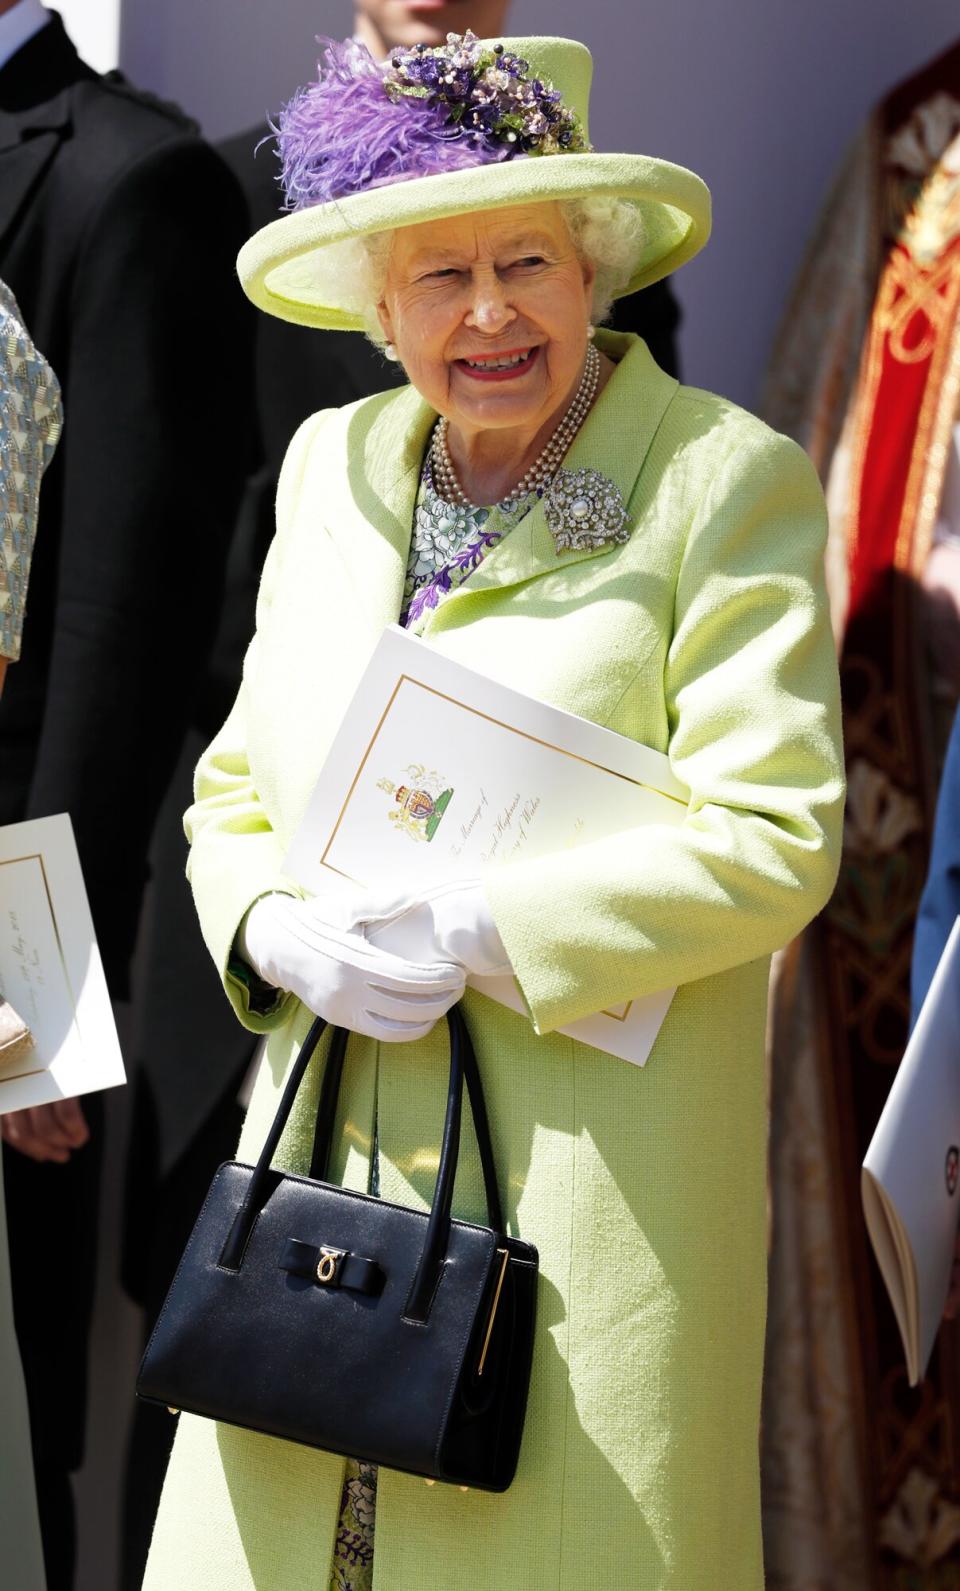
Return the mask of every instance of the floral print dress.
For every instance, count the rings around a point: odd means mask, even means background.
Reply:
[[[523,518],[537,500],[537,493],[502,503],[495,509],[449,504],[438,495],[433,484],[428,452],[421,474],[400,621],[407,628],[416,632],[450,592],[462,585],[494,545]],[[349,1459],[346,1464],[330,1591],[372,1591],[377,1466]],[[379,1195],[378,1168],[375,1143],[369,1192]]]
[[[23,325],[15,298],[6,284],[0,281],[0,659],[15,660],[19,657],[28,578],[35,533],[41,477],[55,449],[62,418],[59,387],[55,375],[34,346]]]
[[[494,508],[449,504],[436,492],[428,452],[423,467],[415,514],[400,623],[416,632],[450,592],[462,585],[479,566],[488,552],[521,520],[538,499],[538,492],[531,492],[522,498],[505,500]]]

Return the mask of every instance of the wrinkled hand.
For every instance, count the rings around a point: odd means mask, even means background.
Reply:
[[[397,954],[420,960],[442,959],[459,964],[467,973],[485,977],[511,972],[509,959],[478,879],[449,881],[384,900],[370,895],[356,902],[354,922],[369,942]]]
[[[942,542],[934,545],[929,554],[923,576],[923,585],[926,597],[927,646],[936,672],[960,692],[960,545],[954,542]]]
[[[8,1145],[37,1162],[67,1163],[72,1152],[84,1146],[91,1137],[79,1099],[69,1098],[28,1109],[11,1112],[0,1117],[0,1136]]]
[[[434,954],[417,961],[369,943],[357,929],[343,926],[344,908],[324,897],[302,901],[283,894],[270,894],[257,901],[247,914],[238,937],[238,947],[244,960],[271,986],[294,994],[311,1010],[335,1025],[387,1042],[421,1039],[462,996],[466,980],[462,966]]]

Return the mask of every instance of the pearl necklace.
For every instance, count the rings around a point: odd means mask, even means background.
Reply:
[[[600,377],[600,359],[596,347],[592,343],[588,348],[582,377],[576,393],[568,410],[541,452],[514,488],[494,506],[500,509],[508,509],[535,491],[541,495],[556,475],[564,457],[595,399]],[[474,504],[462,490],[448,448],[448,428],[446,416],[437,421],[429,453],[432,473],[439,496],[446,501],[472,509],[483,505]]]

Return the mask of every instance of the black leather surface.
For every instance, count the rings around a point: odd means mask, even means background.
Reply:
[[[485,1137],[494,1204],[500,1212],[478,1071],[462,1013],[450,1013],[452,1075],[433,1210],[420,1212],[306,1177],[272,1170],[269,1161],[324,1024],[315,1022],[290,1077],[257,1168],[230,1162],[218,1170],[143,1358],[137,1390],[142,1397],[223,1421],[402,1470],[493,1490],[506,1489],[516,1470],[532,1356],[538,1262],[535,1249],[499,1231],[450,1218],[449,1197],[456,1168],[463,1078],[466,1071],[480,1139]],[[321,1114],[334,1115],[339,1076],[321,1090]],[[332,1047],[337,1074],[343,1061],[345,1042]],[[326,1250],[332,1259],[318,1278],[317,1265]]]
[[[438,1440],[494,1259],[497,1237],[485,1229],[452,1222],[446,1262],[426,1325],[404,1323],[403,1311],[424,1242],[428,1216],[358,1194],[284,1175],[256,1220],[240,1270],[228,1271],[219,1264],[224,1235],[242,1201],[253,1168],[228,1163],[217,1174],[145,1357],[139,1391],[161,1402],[315,1446],[327,1447],[398,1467],[433,1474]],[[376,1300],[344,1289],[322,1288],[278,1268],[290,1236],[304,1241],[364,1252],[386,1273],[383,1293]]]

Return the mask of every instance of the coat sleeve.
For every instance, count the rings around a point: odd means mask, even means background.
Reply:
[[[960,712],[954,720],[938,798],[930,865],[919,908],[913,949],[911,979],[911,1026],[915,1023],[941,956],[960,910]]]
[[[290,445],[279,477],[277,497],[277,532],[265,561],[257,603],[257,628],[245,657],[241,686],[229,717],[201,758],[194,778],[194,803],[184,817],[190,851],[187,868],[203,936],[237,1016],[253,1032],[265,1032],[283,1023],[289,1014],[290,996],[261,1011],[251,995],[255,988],[241,974],[232,954],[237,930],[248,909],[261,896],[277,889],[300,896],[304,893],[297,884],[283,875],[282,864],[286,849],[274,831],[252,777],[247,748],[248,699],[256,677],[260,633],[272,606],[282,570],[284,531],[296,499],[308,454],[322,414],[303,423]]]
[[[800,448],[773,433],[753,429],[717,472],[694,516],[678,572],[674,626],[664,679],[673,769],[691,792],[687,817],[678,828],[648,827],[498,870],[484,878],[488,899],[537,1031],[547,1032],[614,1004],[712,975],[770,953],[790,940],[825,903],[835,882],[840,846],[843,782],[838,679],[823,580],[825,508],[814,470]]]

